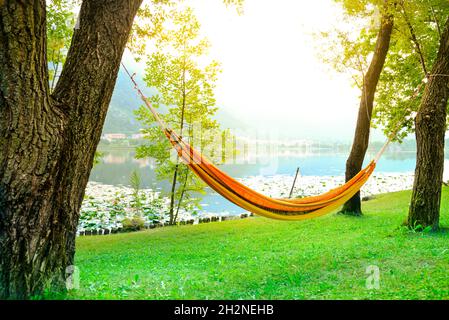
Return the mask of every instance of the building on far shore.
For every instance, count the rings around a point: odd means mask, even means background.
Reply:
[[[145,136],[146,135],[142,133],[138,133],[136,134],[132,134],[131,139],[135,140],[139,140],[144,138]]]
[[[126,134],[118,133],[108,133],[103,135],[102,139],[110,141],[115,140],[123,140],[127,138]]]

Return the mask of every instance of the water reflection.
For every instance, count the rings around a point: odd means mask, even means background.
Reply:
[[[317,152],[295,152],[295,150],[279,150],[276,155],[266,153],[251,157],[241,156],[226,164],[220,165],[220,168],[232,176],[238,178],[243,178],[248,176],[259,175],[269,176],[279,174],[293,175],[299,165],[303,175],[343,175],[346,161],[347,153],[336,153],[323,151]],[[133,170],[137,170],[142,177],[142,187],[153,187],[159,184],[155,180],[154,169],[156,164],[154,159],[135,159],[135,151],[131,149],[102,149],[103,155],[100,163],[94,167],[89,180],[114,185],[129,185],[129,177]],[[415,152],[387,152],[378,164],[377,172],[409,172],[414,170],[415,162]],[[369,153],[367,159],[374,157],[375,153]]]
[[[232,176],[238,178],[257,175],[269,176],[279,174],[293,175],[299,165],[303,175],[343,175],[347,156],[345,152],[338,153],[322,151],[316,152],[295,152],[295,150],[280,150],[276,155],[266,153],[244,159],[237,157],[236,161],[221,165],[220,168]],[[141,176],[142,188],[153,188],[158,187],[163,189],[169,183],[161,183],[156,181],[154,172],[155,164],[155,159],[134,159],[135,151],[131,148],[126,149],[102,149],[103,155],[100,163],[94,167],[89,180],[106,184],[119,185],[129,185],[129,177],[133,170],[137,170]],[[409,172],[414,170],[415,164],[415,152],[387,152],[379,163],[376,172]],[[369,153],[367,159],[374,157],[375,153]]]
[[[344,176],[345,164],[348,153],[344,148],[339,150],[331,149],[327,150],[323,149],[318,150],[304,149],[283,149],[277,150],[276,154],[259,152],[252,155],[248,152],[235,157],[229,163],[220,165],[220,168],[233,177],[240,178],[257,175],[270,176],[279,174],[294,175],[296,168],[300,167],[302,175],[315,176]],[[110,148],[101,150],[103,156],[100,163],[93,168],[89,180],[105,184],[118,185],[129,185],[129,177],[135,169],[141,176],[142,188],[151,188],[155,190],[168,191],[170,185],[168,181],[161,182],[157,181],[154,173],[155,165],[155,159],[134,159],[135,152],[133,148],[121,149],[114,149]],[[405,172],[413,172],[415,167],[415,152],[397,151],[395,152],[386,152],[377,166],[376,172],[380,173]],[[204,210],[211,212],[221,212],[225,210],[231,213],[239,213],[243,210],[217,195],[210,192],[203,198]],[[369,152],[366,158],[371,159],[375,156],[376,152]],[[449,159],[448,154],[445,159]]]

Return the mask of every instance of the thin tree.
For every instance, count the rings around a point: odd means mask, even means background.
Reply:
[[[345,180],[349,181],[361,170],[368,146],[370,133],[371,120],[376,89],[387,55],[389,48],[394,21],[392,10],[393,6],[391,1],[385,0],[381,10],[382,14],[380,25],[373,56],[368,69],[363,76],[362,87],[362,91],[355,132],[351,151],[346,163]],[[341,212],[346,214],[357,215],[362,215],[360,193],[360,191],[344,204]]]
[[[171,29],[167,29],[161,36],[156,45],[157,51],[152,53],[148,58],[145,80],[148,86],[156,88],[159,93],[149,98],[155,107],[162,105],[168,106],[168,112],[160,116],[183,137],[197,144],[202,149],[214,142],[211,138],[220,133],[218,124],[212,117],[216,111],[214,93],[215,84],[219,70],[218,62],[214,61],[203,67],[199,62],[203,59],[209,48],[208,40],[200,38],[200,25],[195,16],[192,9],[188,8],[182,11],[172,10],[170,15],[173,21]],[[169,143],[160,129],[154,122],[154,117],[143,107],[138,110],[137,117],[148,127],[143,130],[150,142],[137,148],[137,157],[151,157],[157,160],[156,174],[159,180],[170,180],[171,185],[169,195],[169,224],[176,224],[180,209],[187,206],[191,211],[199,207],[199,194],[204,192],[204,184],[199,181],[195,175],[190,175],[188,167],[181,163],[178,154],[172,162],[168,150],[172,150]],[[198,125],[199,133],[193,130],[193,125]],[[193,193],[198,194],[194,199]]]
[[[50,66],[49,70],[50,90],[53,90],[60,72],[65,60],[68,48],[70,47],[70,41],[75,23],[75,17],[73,11],[74,4],[73,1],[67,0],[61,0],[57,1],[51,1],[47,6],[47,59]]]

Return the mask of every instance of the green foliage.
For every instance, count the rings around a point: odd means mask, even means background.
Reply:
[[[151,40],[160,36],[160,35],[163,30],[163,24],[169,17],[169,12],[178,2],[182,2],[182,0],[177,1],[175,0],[154,0],[150,2],[142,4],[138,10],[128,43],[126,47],[134,53],[138,61],[145,55],[148,43],[152,44]]]
[[[145,56],[148,48],[153,46],[155,39],[163,37],[164,27],[167,21],[171,21],[174,10],[179,10],[183,5],[184,0],[153,0],[142,4],[138,11],[127,45],[128,49],[135,54],[136,61],[140,61]],[[228,7],[234,8],[239,15],[243,15],[243,10],[244,0],[222,0],[224,4]]]
[[[100,163],[102,158],[104,155],[105,154],[99,151],[96,151],[94,155],[94,166],[99,164]]]
[[[70,45],[72,35],[76,20],[73,10],[78,1],[72,0],[54,0],[47,2],[47,60],[50,65],[49,71],[50,89],[53,90],[56,84],[56,79],[61,71]]]
[[[321,58],[332,67],[339,72],[347,73],[352,76],[354,80],[354,84],[361,88],[363,81],[363,74],[368,69],[370,57],[373,51],[378,30],[380,25],[381,15],[379,1],[373,0],[362,0],[358,1],[342,0],[335,0],[335,2],[340,3],[343,11],[343,20],[339,28],[321,32],[317,40],[322,40],[320,48],[327,47],[330,49],[320,52]]]
[[[421,59],[424,61],[426,71],[430,72],[437,53],[440,39],[439,30],[441,24],[443,24],[449,12],[449,2],[438,0],[418,1],[405,1],[397,9],[398,13],[394,16],[396,27],[393,36],[389,54],[377,89],[377,106],[375,112],[375,122],[385,128],[386,134],[395,130],[399,123],[402,127],[402,133],[397,137],[400,141],[409,133],[414,130],[413,115],[418,109],[425,84],[425,74]],[[416,42],[411,38],[416,37]]]
[[[106,199],[101,197],[85,196],[80,212],[79,227],[80,232],[104,229],[115,230],[122,228],[122,222],[124,218],[128,218],[136,216],[141,218],[148,224],[158,222],[163,218],[167,206],[165,198],[160,198],[155,194],[150,192],[147,196],[144,192],[124,193],[116,192],[114,200]],[[140,204],[136,205],[137,201]],[[138,198],[136,200],[136,194]]]
[[[109,209],[110,209],[109,213],[111,218],[114,218],[118,216],[125,216],[126,214],[125,207],[121,199],[117,198],[116,198],[114,202]]]
[[[243,15],[244,11],[244,4],[245,0],[223,0],[223,2],[226,6],[230,7],[234,7],[239,15]]]
[[[142,217],[136,216],[135,216],[131,218],[127,217],[122,220],[123,231],[125,232],[138,231],[144,229],[144,224],[145,222]]]
[[[141,179],[139,173],[135,170],[134,169],[130,176],[130,184],[133,190],[133,199],[131,203],[132,207],[135,209],[136,215],[141,215],[142,207],[142,195],[140,194],[141,184]]]
[[[432,226],[422,227],[424,226],[420,224],[415,221],[414,225],[411,227],[407,226],[407,225],[405,222],[403,226],[401,226],[402,230],[407,233],[428,233],[433,232]]]
[[[130,183],[133,189],[135,194],[136,194],[139,192],[141,184],[141,181],[139,173],[138,174],[137,170],[133,170],[130,177]]]
[[[157,39],[155,46],[156,50],[147,57],[147,64],[145,80],[148,86],[157,89],[158,93],[148,98],[156,109],[162,105],[167,106],[168,112],[161,115],[164,121],[193,145],[207,155],[212,155],[214,148],[209,148],[220,134],[218,124],[212,117],[216,111],[214,93],[215,83],[219,71],[219,64],[215,61],[204,63],[209,44],[206,39],[199,39],[200,26],[191,8],[181,11],[173,9],[170,14],[171,19]],[[170,216],[172,223],[176,222],[177,213],[181,208],[192,211],[199,207],[200,195],[205,193],[204,189],[205,185],[191,173],[186,165],[180,163],[177,156],[173,157],[171,145],[155,122],[153,117],[149,110],[142,106],[136,113],[138,119],[146,127],[142,131],[149,143],[138,147],[136,154],[137,158],[150,157],[156,159],[157,167],[155,171],[159,180],[171,180],[174,191],[171,195]]]
[[[142,205],[142,208],[143,214],[147,219],[148,220],[156,220],[160,219],[161,214],[164,210],[164,199],[162,198],[158,198],[154,199],[145,205]]]
[[[421,60],[423,60],[427,70],[430,70],[436,55],[441,27],[449,13],[449,2],[442,0],[430,0],[390,1],[389,7],[385,10],[384,1],[374,0],[362,0],[358,1],[344,0],[334,0],[342,5],[346,24],[341,29],[322,33],[321,37],[330,49],[323,53],[323,60],[328,63],[337,71],[349,73],[354,78],[354,84],[361,88],[363,81],[363,74],[367,71],[375,44],[381,16],[387,9],[394,19],[394,27],[387,59],[377,89],[373,119],[373,125],[382,127],[387,136],[399,129],[400,131],[396,139],[400,141],[413,130],[413,114],[417,110],[424,85],[422,84],[425,77]]]
[[[449,232],[414,233],[398,228],[406,217],[410,191],[378,195],[374,200],[365,202],[364,217],[357,219],[335,214],[311,220],[299,222],[278,221],[262,218],[255,218],[172,228],[160,228],[137,233],[120,234],[108,236],[78,237],[77,242],[76,262],[82,273],[80,290],[69,295],[74,299],[351,299],[449,299],[449,279],[448,275],[449,253],[448,246]],[[366,286],[366,268],[372,264],[380,268],[380,289],[368,290]],[[449,226],[449,188],[443,186],[441,225]],[[139,274],[140,288],[132,288],[129,283]],[[126,294],[119,288],[127,286]]]

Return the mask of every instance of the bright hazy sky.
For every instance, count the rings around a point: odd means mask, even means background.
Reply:
[[[320,60],[318,44],[312,33],[327,30],[341,21],[339,7],[331,0],[245,0],[243,15],[239,16],[234,8],[228,8],[219,0],[186,0],[187,4],[193,7],[202,27],[202,31],[211,42],[210,56],[221,62],[223,71],[218,81],[216,93],[218,105],[252,129],[270,128],[284,132],[284,136],[294,139],[314,139],[351,142],[357,113],[359,90],[352,87],[349,76],[336,73]],[[383,140],[382,134],[375,134],[373,140]]]

